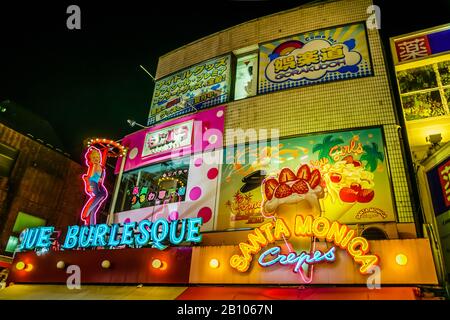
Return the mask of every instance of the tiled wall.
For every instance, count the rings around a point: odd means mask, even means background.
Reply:
[[[397,123],[381,45],[380,35],[377,30],[367,30],[374,76],[349,80],[345,80],[280,91],[229,103],[225,119],[225,129],[278,128],[281,137],[350,128],[381,125],[384,129],[399,222],[413,222],[413,208],[411,203],[397,127]],[[343,0],[305,6],[254,20],[217,33],[180,48],[160,57],[157,72],[158,78],[210,58],[244,47],[296,34],[349,23],[364,21],[368,18],[367,9],[372,3],[368,0]]]

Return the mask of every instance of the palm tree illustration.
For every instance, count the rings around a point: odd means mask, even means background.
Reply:
[[[382,162],[384,161],[384,157],[383,153],[378,150],[378,145],[374,142],[373,141],[371,145],[365,145],[364,144],[363,149],[366,153],[361,156],[360,161],[367,161],[367,164],[371,172],[375,171],[378,165],[378,161]]]
[[[333,136],[332,135],[328,135],[323,139],[322,143],[321,143],[314,145],[313,149],[313,153],[318,152],[319,152],[318,159],[319,161],[323,158],[327,158],[330,162],[335,162],[329,154],[330,149],[335,146],[344,142],[342,139],[338,138],[333,138]]]

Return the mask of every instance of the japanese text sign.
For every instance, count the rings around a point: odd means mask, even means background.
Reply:
[[[163,78],[156,81],[150,112],[148,120],[148,125],[152,125],[161,121],[173,118],[222,103],[227,102],[229,97],[230,63],[231,59],[231,55],[227,55],[211,59]]]
[[[260,45],[259,83],[258,92],[263,93],[324,82],[368,76],[372,75],[372,71],[364,24],[360,23],[336,28],[310,32]]]

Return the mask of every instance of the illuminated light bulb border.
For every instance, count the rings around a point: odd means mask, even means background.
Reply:
[[[121,157],[126,155],[126,151],[127,151],[125,147],[119,143],[113,140],[104,138],[92,138],[87,142],[87,146],[88,148],[93,145],[95,145],[100,149],[113,147],[118,149],[118,153],[108,153],[109,158],[110,157]]]
[[[209,266],[213,269],[215,269],[219,267],[220,265],[219,261],[217,261],[219,260],[214,258],[209,261]]]
[[[31,264],[26,264],[26,266],[24,270],[26,272],[31,272],[33,270],[34,266]]]
[[[103,260],[101,263],[101,267],[104,269],[109,269],[111,266],[111,262],[108,260]]]
[[[408,262],[408,259],[406,255],[401,253],[399,254],[397,254],[395,259],[397,264],[401,266],[405,266]]]
[[[15,266],[17,270],[21,270],[20,271],[25,269],[26,266],[24,262],[20,261],[18,262],[17,262]]]
[[[162,268],[163,264],[163,262],[159,259],[154,259],[152,262],[152,267],[156,269],[158,269]]]

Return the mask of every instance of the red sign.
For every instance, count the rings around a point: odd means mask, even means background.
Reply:
[[[438,169],[438,173],[441,186],[444,198],[445,203],[447,207],[450,206],[450,158],[446,163],[442,164]]]
[[[431,51],[427,36],[419,36],[421,37],[416,37],[403,40],[396,41],[395,44],[397,55],[399,62],[408,60],[412,60],[430,55],[431,55]]]

